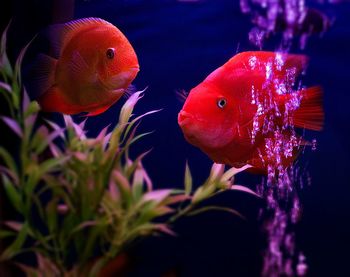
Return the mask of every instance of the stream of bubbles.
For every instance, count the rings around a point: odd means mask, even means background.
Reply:
[[[298,193],[304,184],[300,168],[295,165],[287,167],[283,162],[304,147],[302,137],[296,133],[290,114],[299,108],[301,100],[301,94],[296,92],[302,88],[301,83],[297,78],[297,68],[288,68],[283,79],[278,72],[284,70],[285,56],[276,52],[275,58],[261,65],[255,56],[250,57],[249,64],[253,69],[258,66],[266,72],[266,79],[262,88],[266,93],[261,93],[253,85],[251,89],[252,101],[258,108],[253,123],[251,134],[252,144],[260,132],[266,137],[264,151],[267,156],[268,175],[257,188],[259,194],[266,198],[267,206],[260,214],[263,221],[263,228],[267,236],[267,245],[264,256],[262,272],[262,276],[268,277],[289,276],[306,276],[308,268],[304,254],[296,247],[295,228],[301,216],[301,205]],[[305,0],[241,0],[240,3],[242,12],[250,15],[254,26],[249,33],[249,41],[261,49],[266,39],[278,32],[282,34],[281,43],[278,47],[278,51],[288,52],[295,38],[299,38],[299,48],[304,48],[308,37],[317,30],[319,34],[325,31],[329,25],[329,19],[319,11],[308,9],[305,4]],[[285,104],[284,111],[280,110],[273,97],[274,92],[282,95],[287,94],[291,96]],[[262,122],[257,119],[263,114],[266,119]],[[312,140],[312,150],[315,150],[316,141]],[[275,124],[282,120],[283,124]]]

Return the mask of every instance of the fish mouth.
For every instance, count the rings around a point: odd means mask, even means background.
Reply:
[[[115,90],[123,88],[127,88],[140,70],[139,67],[132,67],[118,74],[114,75],[109,79],[105,85],[106,88],[110,90]]]
[[[178,115],[178,123],[183,132],[185,139],[192,144],[200,148],[205,144],[207,149],[221,147],[225,145],[231,141],[232,128],[229,128],[224,132],[210,125],[211,124],[204,119],[183,110],[181,110]]]
[[[183,132],[184,136],[188,142],[189,142],[194,145],[198,145],[200,141],[198,140],[197,135],[198,131],[194,124],[197,119],[194,115],[183,110],[178,114],[178,123]]]
[[[195,117],[191,114],[183,110],[182,109],[178,115],[178,123],[181,128],[182,128],[189,124],[194,118]]]

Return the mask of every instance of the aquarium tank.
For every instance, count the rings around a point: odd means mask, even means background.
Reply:
[[[349,183],[347,174],[350,170],[349,123],[350,116],[348,87],[350,34],[350,2],[345,0],[67,0],[10,0],[0,4],[0,276],[44,276],[49,277],[112,276],[155,277],[180,276],[260,276],[264,277],[295,276],[350,276],[348,261],[350,225]]]

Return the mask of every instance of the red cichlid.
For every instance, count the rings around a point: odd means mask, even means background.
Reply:
[[[236,55],[223,65],[210,74],[204,81],[191,90],[181,111],[178,116],[178,122],[188,142],[198,147],[215,162],[240,167],[246,164],[250,164],[259,172],[266,172],[268,163],[273,158],[266,153],[266,141],[276,139],[274,130],[280,130],[284,136],[291,136],[291,126],[313,130],[321,130],[323,125],[322,95],[320,87],[314,87],[297,91],[292,89],[297,77],[306,66],[307,60],[306,56],[258,51],[256,52],[244,52]],[[291,155],[283,158],[282,165],[289,166],[295,158],[298,151],[293,151]],[[273,124],[266,129],[266,122],[273,117]],[[303,143],[300,139],[298,146]]]
[[[132,46],[120,30],[110,23],[98,18],[85,18],[58,25],[54,25],[49,28],[50,41],[55,58],[46,55],[40,54],[33,70],[36,77],[34,81],[38,96],[38,101],[43,111],[52,112],[60,112],[66,114],[75,114],[88,111],[89,115],[96,115],[105,111],[119,99],[137,75],[139,68],[137,57]]]

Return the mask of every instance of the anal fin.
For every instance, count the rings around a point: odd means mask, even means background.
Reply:
[[[73,108],[71,104],[66,101],[60,90],[57,86],[53,86],[44,94],[38,98],[38,102],[43,112],[58,112],[66,114],[72,114],[76,113]]]

